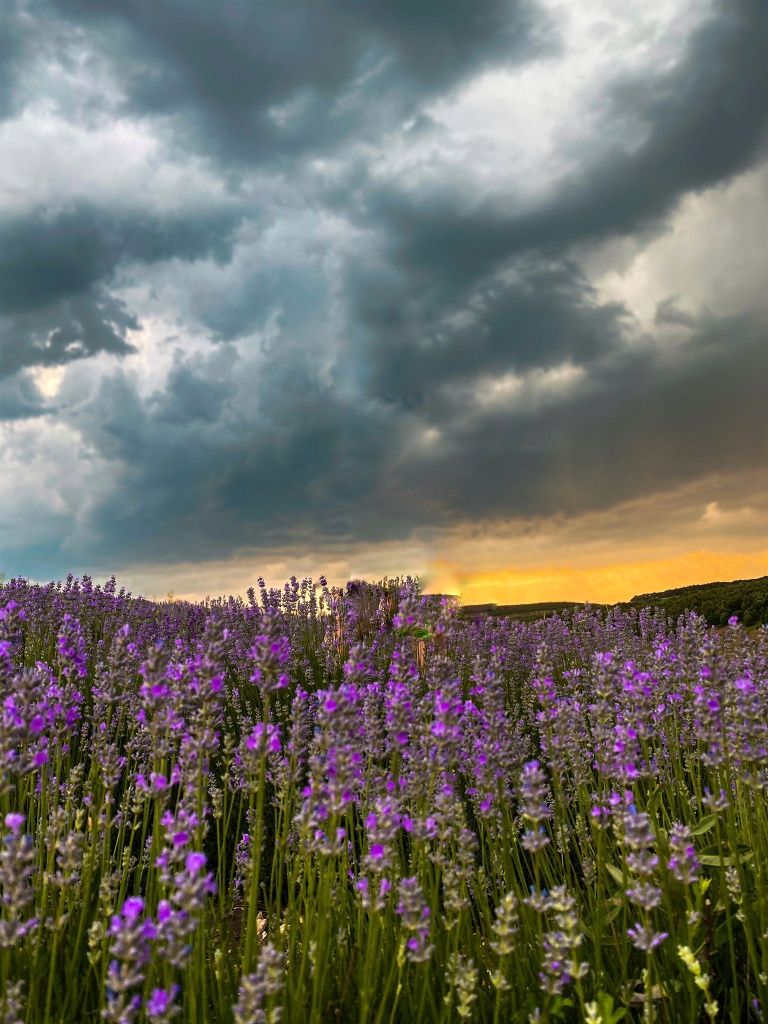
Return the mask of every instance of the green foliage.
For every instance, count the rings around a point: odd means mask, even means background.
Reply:
[[[639,595],[632,598],[629,604],[635,607],[658,607],[673,619],[688,611],[695,611],[705,619],[708,625],[725,626],[731,616],[737,616],[746,627],[757,626],[768,623],[768,575],[754,579],[719,582],[678,588],[662,592]]]
[[[620,602],[618,607],[659,608],[673,620],[688,611],[696,611],[710,626],[726,626],[730,617],[735,615],[748,628],[768,623],[768,575],[754,579],[694,585],[635,596],[628,602]],[[493,603],[466,605],[461,608],[461,617],[470,620],[485,616],[497,618],[507,617],[523,622],[530,622],[553,615],[566,613],[579,607],[584,607],[584,603],[560,601],[525,604],[509,604],[501,605]],[[602,605],[590,605],[594,608],[609,607]]]
[[[462,606],[461,617],[467,619],[472,619],[488,615],[496,618],[509,617],[519,621],[527,622],[570,611],[583,606],[583,603],[562,601],[525,604],[509,604],[501,605],[492,603]]]

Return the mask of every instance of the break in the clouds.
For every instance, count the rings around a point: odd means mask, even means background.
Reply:
[[[439,549],[447,537],[508,522],[529,533],[548,521],[617,523],[615,509],[671,494],[692,494],[690,522],[755,482],[768,454],[765,242],[768,102],[764,69],[768,24],[761,0],[616,6],[611,0],[373,0],[363,3],[131,0],[9,0],[0,17],[0,570],[48,577],[71,568],[99,572],[153,564],[225,563],[243,552],[289,551],[388,550]]]

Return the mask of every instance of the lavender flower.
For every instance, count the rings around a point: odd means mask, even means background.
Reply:
[[[622,843],[628,850],[626,858],[629,869],[639,876],[646,877],[652,874],[658,866],[658,858],[653,851],[655,840],[651,827],[649,815],[645,813],[634,813],[630,812],[624,814],[621,820],[623,829],[622,838]]]
[[[490,979],[494,987],[499,991],[509,990],[510,983],[504,968],[504,959],[512,954],[515,950],[520,923],[518,903],[517,899],[513,893],[508,893],[503,898],[496,910],[495,919],[492,926],[495,939],[490,942],[490,947],[499,958],[500,962],[494,971],[490,972]]]
[[[547,901],[547,911],[554,911],[554,928],[545,932],[542,938],[543,957],[539,979],[543,991],[550,995],[560,995],[572,980],[584,977],[588,970],[588,964],[576,958],[575,953],[583,941],[583,936],[578,926],[578,919],[575,912],[576,900],[562,886],[552,890]]]
[[[402,926],[409,935],[404,944],[406,959],[416,963],[430,960],[433,948],[429,943],[429,920],[431,912],[429,906],[424,903],[423,895],[416,876],[401,879],[398,888],[399,901],[395,910],[401,918]]]
[[[179,991],[179,986],[175,984],[168,989],[158,988],[153,989],[145,1004],[145,1011],[150,1020],[155,1024],[166,1024],[179,1012],[180,1008],[174,1001]]]
[[[4,992],[0,994],[0,1024],[24,1024],[25,1019],[23,994],[24,990],[24,984],[21,980],[9,984]]]
[[[457,1013],[461,1020],[469,1019],[473,1013],[473,1005],[477,998],[478,971],[473,961],[459,953],[454,953],[449,957],[447,975],[451,992],[456,994]]]
[[[63,1024],[103,1014],[108,1024],[164,1024],[219,1009],[237,963],[243,975],[233,1012],[236,1023],[278,1021],[284,970],[292,1015],[412,1019],[441,1012],[456,1019],[536,1020],[563,1012],[594,1022],[615,1015],[607,984],[630,1006],[639,1001],[635,969],[671,935],[680,958],[665,949],[644,978],[645,1005],[673,1019],[690,1017],[696,981],[711,1017],[730,987],[733,961],[745,968],[739,1006],[759,1016],[760,882],[764,849],[760,801],[768,787],[768,630],[708,630],[701,618],[684,615],[673,626],[659,613],[584,608],[531,623],[499,617],[467,620],[405,580],[322,589],[294,578],[282,589],[252,591],[247,600],[149,602],[75,577],[43,588],[17,579],[0,585],[0,799],[0,958],[3,962],[0,1023],[40,1016],[47,1001]],[[104,991],[87,985],[58,996],[63,971],[103,979]],[[586,971],[585,935],[591,956],[612,969],[571,993]],[[622,956],[615,958],[615,929],[630,908]],[[367,969],[382,951],[397,951],[392,963]],[[29,1006],[20,1006],[19,976],[28,982]],[[698,855],[695,844],[723,816]]]
[[[192,948],[189,940],[197,925],[207,897],[216,893],[216,885],[210,872],[205,872],[207,859],[204,853],[196,851],[185,851],[185,844],[177,844],[173,854],[168,850],[160,865],[162,878],[172,885],[169,898],[161,900],[158,905],[156,923],[156,944],[159,955],[176,967],[181,968],[187,961]],[[183,867],[174,873],[171,866],[178,863],[183,856]]]
[[[636,949],[649,953],[655,949],[668,938],[668,932],[656,932],[649,926],[637,923],[626,931]]]
[[[26,915],[29,907],[34,901],[34,891],[31,884],[37,854],[32,837],[22,833],[25,816],[14,811],[6,815],[4,820],[6,828],[10,830],[3,838],[3,848],[0,854],[0,891],[4,917],[0,922],[0,948],[11,948],[37,925],[37,919]]]
[[[110,1024],[129,1024],[137,1018],[141,1003],[141,996],[136,990],[141,986],[145,976],[145,969],[150,957],[150,941],[156,937],[156,930],[151,920],[143,918],[145,900],[137,896],[125,900],[120,914],[112,917],[109,926],[111,960],[107,972],[107,1004],[103,1012],[103,1018]]]
[[[667,863],[667,867],[679,881],[686,885],[690,885],[697,881],[700,865],[696,853],[696,848],[692,841],[691,832],[689,827],[680,823],[672,825],[669,836],[670,849],[671,855]]]
[[[545,777],[538,761],[534,760],[524,764],[520,779],[520,799],[523,818],[534,827],[527,829],[522,841],[525,848],[531,852],[538,852],[551,841],[543,828],[542,823],[550,819],[552,815],[547,803],[547,789]]]
[[[289,638],[285,634],[282,619],[278,612],[270,611],[265,613],[261,621],[262,631],[256,638],[255,642],[249,653],[254,665],[250,680],[256,684],[265,696],[288,687],[289,675],[287,670],[291,657],[291,647]]]
[[[626,893],[632,903],[639,906],[646,911],[649,911],[660,905],[662,897],[662,891],[656,886],[651,885],[646,880],[636,882],[633,886],[626,890]]]
[[[243,977],[240,984],[237,1003],[233,1008],[235,1024],[278,1024],[281,1017],[281,1008],[273,1003],[268,1008],[265,1004],[272,1001],[271,998],[279,994],[282,988],[284,964],[284,956],[269,943],[265,943],[261,950],[258,964],[255,972]]]

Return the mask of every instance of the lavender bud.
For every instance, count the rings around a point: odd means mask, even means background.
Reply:
[[[233,1008],[235,1024],[278,1024],[281,1017],[281,1007],[273,1005],[268,1009],[264,1006],[269,998],[278,995],[282,988],[284,956],[268,942],[262,948],[258,964],[255,972],[242,978],[238,994],[238,1001]]]

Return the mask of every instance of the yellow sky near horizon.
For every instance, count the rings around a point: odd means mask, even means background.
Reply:
[[[150,598],[161,599],[171,593],[178,599],[194,600],[229,595],[244,596],[249,586],[255,586],[258,575],[263,575],[268,585],[281,587],[292,574],[317,578],[324,573],[332,585],[343,585],[349,578],[377,579],[410,573],[421,577],[424,592],[457,594],[463,604],[521,604],[563,600],[613,604],[640,594],[697,584],[759,577],[768,574],[768,547],[750,551],[696,550],[656,557],[638,557],[585,563],[586,553],[579,553],[570,563],[564,560],[521,564],[499,562],[496,566],[473,569],[470,563],[439,558],[414,564],[414,560],[387,564],[374,555],[359,554],[354,560],[319,559],[293,565],[289,560],[247,567],[241,564],[190,565],[141,569],[119,574],[119,583]]]
[[[496,603],[501,604],[520,604],[553,601],[587,601],[595,603],[614,603],[627,600],[636,595],[704,583],[756,577],[768,574],[768,549],[751,553],[736,553],[696,551],[666,558],[616,562],[590,567],[556,564],[518,568],[513,566],[482,572],[462,571],[459,567],[448,564],[436,564],[429,576],[429,589],[441,593],[459,593],[464,604]]]

